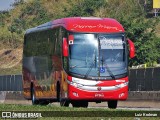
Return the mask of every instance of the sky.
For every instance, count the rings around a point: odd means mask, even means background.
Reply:
[[[0,11],[7,10],[11,9],[13,7],[9,6],[15,1],[13,0],[0,0]]]

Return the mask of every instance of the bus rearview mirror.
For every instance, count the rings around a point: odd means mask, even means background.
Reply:
[[[128,40],[130,52],[129,50],[130,59],[131,58],[135,57],[135,47],[133,42],[129,39]]]
[[[68,47],[67,38],[63,38],[63,48],[62,52],[63,50],[63,55],[64,57],[68,57]]]

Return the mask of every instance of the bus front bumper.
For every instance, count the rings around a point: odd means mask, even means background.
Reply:
[[[104,87],[94,87],[98,90],[87,90],[81,89],[71,85],[67,86],[69,87],[68,98],[71,100],[79,100],[94,101],[101,101],[116,100],[126,100],[128,96],[128,85],[118,89],[113,89],[115,88],[111,89],[107,90],[108,89],[104,90]]]

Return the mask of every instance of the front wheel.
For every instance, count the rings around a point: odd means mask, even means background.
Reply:
[[[72,106],[75,107],[82,107],[87,108],[88,106],[88,102],[86,101],[72,101]]]
[[[118,101],[116,100],[112,100],[108,101],[108,108],[115,109],[117,108],[117,105]]]

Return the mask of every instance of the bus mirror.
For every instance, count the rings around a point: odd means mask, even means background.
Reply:
[[[67,38],[63,38],[63,56],[66,57],[68,56],[68,47]]]
[[[128,40],[130,51],[129,50],[130,55],[130,59],[131,58],[135,57],[135,47],[133,42],[129,39]]]

